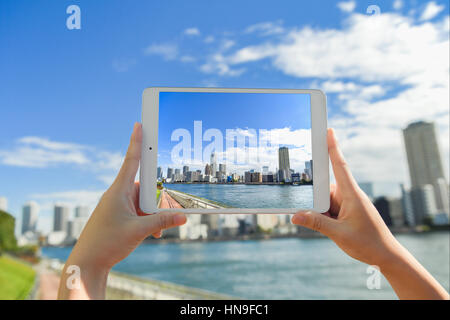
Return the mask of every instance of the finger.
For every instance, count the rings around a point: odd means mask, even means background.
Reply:
[[[336,215],[339,213],[342,202],[342,199],[340,195],[336,185],[335,184],[331,184],[330,187],[330,204],[329,213],[332,215]]]
[[[161,230],[157,232],[152,234],[153,237],[158,239],[162,237],[162,230]]]
[[[351,193],[355,193],[358,188],[357,184],[353,177],[346,161],[338,145],[337,139],[334,130],[331,128],[329,128],[327,134],[328,150],[334,173],[338,187],[342,193],[342,196],[345,196]]]
[[[336,232],[339,225],[336,220],[323,214],[309,211],[302,211],[304,212],[299,212],[295,214],[292,218],[292,223],[298,225],[308,228],[312,230],[317,231],[328,237],[332,237]]]
[[[159,213],[145,216],[140,219],[143,226],[146,234],[154,234],[159,232],[162,230],[167,229],[185,224],[187,220],[185,215],[183,213],[163,212]]]
[[[128,186],[134,183],[136,175],[138,169],[141,156],[142,136],[142,128],[141,124],[136,122],[133,129],[133,132],[130,139],[130,143],[123,163],[115,182],[123,186]]]

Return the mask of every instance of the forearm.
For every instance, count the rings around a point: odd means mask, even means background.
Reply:
[[[401,245],[394,257],[391,261],[380,267],[381,272],[389,282],[399,298],[402,299],[449,299],[449,294],[417,260],[403,247]]]
[[[105,299],[106,288],[109,269],[100,268],[96,267],[77,258],[77,255],[71,255],[67,261],[61,274],[60,283],[58,294],[58,299],[77,300]],[[70,266],[76,266],[71,268],[78,270],[77,272],[70,270]]]

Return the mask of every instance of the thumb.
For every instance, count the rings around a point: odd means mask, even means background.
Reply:
[[[161,212],[154,214],[145,216],[140,219],[143,226],[147,235],[158,233],[162,230],[167,229],[174,227],[180,226],[186,223],[187,219],[183,213],[167,212]]]
[[[328,217],[323,214],[310,211],[304,212],[299,212],[294,215],[292,219],[292,223],[298,225],[308,228],[312,230],[317,231],[328,237],[336,233],[336,230],[338,226],[337,222],[335,219]]]

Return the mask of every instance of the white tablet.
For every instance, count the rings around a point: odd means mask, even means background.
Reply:
[[[326,135],[327,125],[326,96],[319,90],[195,88],[171,88],[156,87],[145,89],[143,95],[142,120],[143,138],[140,177],[140,209],[148,214],[163,211],[182,211],[187,213],[294,213],[302,209],[324,212],[329,209],[329,165]]]

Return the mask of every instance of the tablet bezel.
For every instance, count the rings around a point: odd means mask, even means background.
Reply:
[[[174,211],[174,209],[158,209],[156,199],[156,181],[158,144],[159,92],[200,92],[223,93],[286,93],[309,94],[311,101],[311,121],[312,155],[314,166],[313,201],[313,208],[256,208],[252,209],[246,208],[204,209],[176,209],[185,213],[215,213],[250,214],[262,213],[283,214],[294,213],[306,209],[318,212],[325,212],[329,210],[330,202],[329,163],[327,140],[327,121],[326,96],[322,91],[314,89],[254,89],[232,88],[193,88],[171,87],[152,87],[144,89],[142,100],[142,121],[143,139],[140,172],[140,209],[146,213],[155,213],[165,211]],[[142,196],[148,194],[155,195],[151,197]]]

